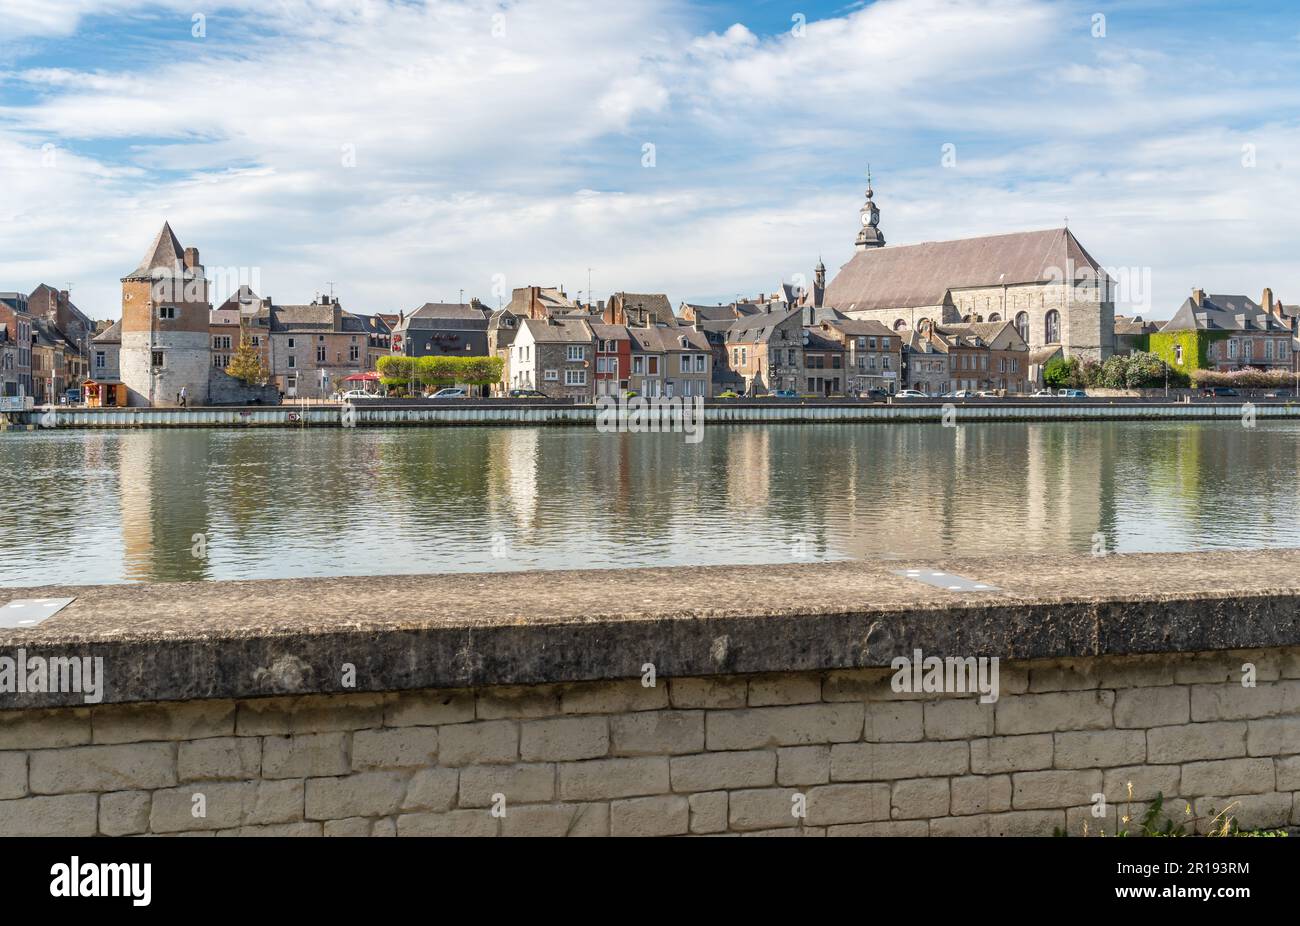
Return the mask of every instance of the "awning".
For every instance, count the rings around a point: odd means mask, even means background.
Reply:
[[[369,371],[367,372],[353,374],[343,378],[341,382],[378,382],[380,378],[376,371]]]

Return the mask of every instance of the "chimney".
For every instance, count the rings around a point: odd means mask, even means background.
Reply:
[[[186,268],[193,269],[199,265],[199,252],[197,248],[185,248],[184,255],[184,263]]]
[[[1192,300],[1197,307],[1201,307],[1204,303],[1205,299],[1205,294],[1204,290],[1195,287],[1192,291]]]
[[[1274,314],[1274,299],[1272,290],[1268,287],[1264,288],[1260,304],[1264,311],[1271,314]]]

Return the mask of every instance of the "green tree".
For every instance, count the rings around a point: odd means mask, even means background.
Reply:
[[[265,386],[269,380],[270,372],[262,361],[260,351],[252,345],[250,337],[241,337],[239,346],[225,370],[227,374],[251,386]]]

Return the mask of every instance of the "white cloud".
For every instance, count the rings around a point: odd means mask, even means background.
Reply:
[[[832,269],[849,256],[867,161],[874,163],[885,232],[891,244],[1060,224],[1065,217],[1104,263],[1148,266],[1166,305],[1192,285],[1253,291],[1265,275],[1284,298],[1300,300],[1300,272],[1289,261],[1286,206],[1300,191],[1291,151],[1300,140],[1293,89],[1147,42],[1087,39],[1087,15],[1054,0],[884,0],[791,32],[762,37],[742,23],[706,30],[685,4],[635,0],[597,8],[577,0],[403,3],[288,0],[267,8],[242,0],[210,5],[207,38],[156,45],[128,72],[67,60],[11,61],[0,90],[22,90],[0,107],[0,171],[11,194],[0,203],[0,289],[73,279],[94,315],[117,314],[117,277],[135,263],[165,217],[210,265],[257,266],[265,289],[283,301],[305,300],[328,279],[358,311],[402,308],[465,291],[488,300],[492,275],[582,289],[591,265],[598,290],[667,290],[676,301],[767,290],[824,257]],[[22,36],[69,36],[104,4],[0,2]],[[120,1],[107,8],[124,17],[190,16],[189,6]],[[1258,167],[1240,167],[1241,144],[1258,145]],[[60,146],[55,168],[37,167],[46,142]],[[940,167],[940,144],[956,144],[957,167]],[[656,167],[640,167],[644,141],[657,145]]]

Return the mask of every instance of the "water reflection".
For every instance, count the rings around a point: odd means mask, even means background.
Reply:
[[[679,435],[600,434],[586,428],[105,431],[0,434],[0,472],[16,476],[0,502],[0,583],[12,585],[657,565],[1088,551],[1099,533],[1110,551],[1298,546],[1294,476],[1300,455],[1300,427],[1289,423],[1116,423],[985,424],[946,429],[932,425],[709,426],[701,443],[688,445]]]

